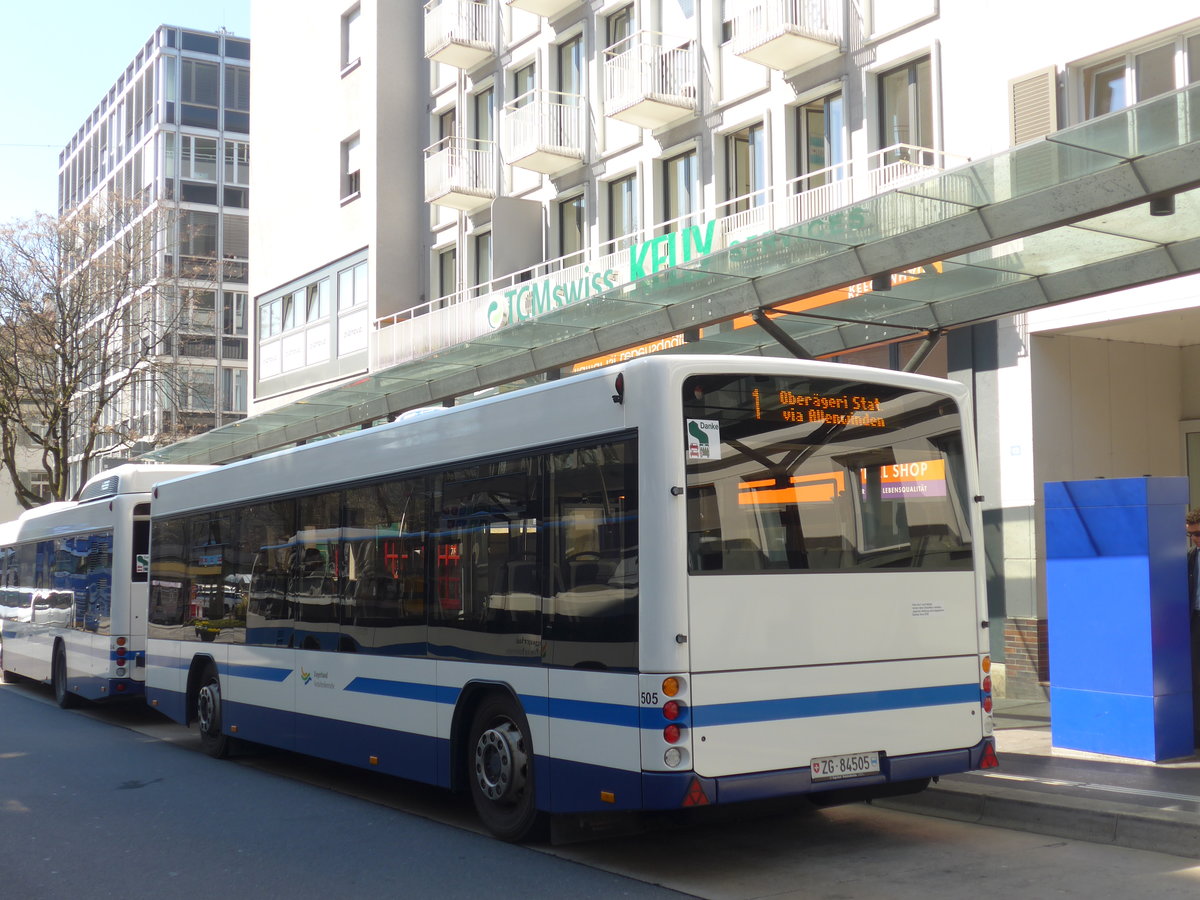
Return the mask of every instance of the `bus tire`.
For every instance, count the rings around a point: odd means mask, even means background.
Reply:
[[[215,666],[209,662],[205,667],[199,680],[200,684],[196,698],[196,711],[202,749],[209,755],[215,758],[225,758],[230,754],[232,739],[222,731],[223,712],[219,677]]]
[[[78,706],[80,698],[69,690],[68,683],[65,649],[61,643],[55,646],[52,657],[51,679],[56,703],[61,709],[70,709]]]
[[[527,721],[517,702],[508,694],[490,693],[482,699],[472,719],[467,750],[467,775],[473,802],[481,822],[495,837],[512,842],[527,839],[544,824],[544,817],[537,811],[534,784],[534,755]]]

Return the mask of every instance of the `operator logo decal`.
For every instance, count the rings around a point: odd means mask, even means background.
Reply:
[[[301,667],[300,672],[304,684],[309,684],[312,678],[312,674],[304,671]]]

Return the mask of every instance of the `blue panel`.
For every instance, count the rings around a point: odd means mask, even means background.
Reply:
[[[1191,724],[1190,694],[1176,694],[1158,698],[1059,688],[1051,685],[1051,726],[1052,744],[1056,747],[1145,760],[1157,761],[1191,755],[1193,751]]]
[[[1090,558],[1108,556],[1145,556],[1148,551],[1145,508],[1136,508],[1125,506],[1079,509],[1055,509],[1046,511],[1047,559]]]
[[[1062,687],[1147,694],[1153,691],[1153,677],[1149,610],[1145,598],[1148,567],[1145,558],[1120,558],[1047,560],[1046,571],[1050,675],[1052,684]]]
[[[1188,495],[1186,478],[1140,478],[1046,484],[1046,572],[1053,735],[1055,746],[1143,759],[1167,758],[1191,751],[1191,682],[1185,540],[1182,531]]]

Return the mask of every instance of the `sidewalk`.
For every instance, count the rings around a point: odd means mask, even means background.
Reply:
[[[943,778],[920,795],[874,803],[891,808],[1072,839],[1200,858],[1200,756],[1158,763],[1052,748],[1049,703],[1041,701],[1000,700],[994,713],[999,769]]]

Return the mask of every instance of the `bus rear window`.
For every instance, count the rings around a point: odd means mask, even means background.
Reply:
[[[940,394],[841,379],[706,374],[685,381],[683,399],[687,468],[688,569],[693,574],[814,571],[827,572],[885,569],[969,570],[972,560],[960,417],[953,399]]]

